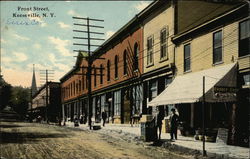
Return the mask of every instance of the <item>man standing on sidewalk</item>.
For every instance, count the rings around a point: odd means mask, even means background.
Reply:
[[[105,122],[106,122],[107,115],[106,111],[103,111],[102,113],[103,125],[104,126],[105,126]]]
[[[171,129],[170,130],[171,140],[173,140],[175,135],[175,139],[176,141],[177,139],[177,131],[179,116],[175,113],[175,109],[171,109],[172,113],[171,117],[170,118]]]

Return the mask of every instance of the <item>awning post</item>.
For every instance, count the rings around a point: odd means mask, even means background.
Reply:
[[[205,148],[205,76],[203,76],[203,100],[202,104],[203,102],[202,107],[202,114],[203,128],[203,133],[202,137],[203,141],[203,156],[207,156]]]

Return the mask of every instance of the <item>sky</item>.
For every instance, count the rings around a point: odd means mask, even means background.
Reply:
[[[86,33],[77,33],[72,30],[86,30],[86,27],[73,25],[75,23],[86,24],[86,21],[73,19],[73,16],[86,18],[86,17],[105,20],[102,22],[92,22],[89,24],[103,26],[105,28],[92,28],[91,31],[101,32],[105,35],[96,35],[94,37],[106,39],[106,40],[142,10],[152,2],[150,1],[46,1],[0,1],[1,23],[1,32],[0,36],[1,44],[1,73],[3,76],[4,80],[13,86],[31,87],[33,64],[35,64],[36,80],[37,86],[39,87],[44,84],[43,78],[44,74],[40,73],[47,69],[52,74],[49,80],[58,82],[75,64],[77,52],[73,52],[73,50],[81,49],[82,50],[87,50],[86,46],[77,46],[72,43],[87,43],[83,40],[73,39],[74,36],[83,37],[87,37]],[[92,41],[91,44],[100,45],[105,41]],[[97,47],[92,47],[91,50],[94,51]]]

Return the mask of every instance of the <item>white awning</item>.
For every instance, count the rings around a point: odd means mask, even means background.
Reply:
[[[213,90],[214,86],[236,87],[237,67],[236,63],[232,63],[227,65],[214,67],[214,68],[192,73],[189,73],[185,75],[177,76],[173,81],[164,91],[151,101],[148,104],[148,106],[155,106],[171,104],[189,103],[193,103],[202,101],[203,93],[203,76],[205,76],[205,92],[206,102],[226,102],[235,101],[236,97],[232,96],[229,98],[215,98]]]

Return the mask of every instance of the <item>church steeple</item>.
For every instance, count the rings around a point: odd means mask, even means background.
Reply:
[[[37,92],[37,88],[35,74],[35,66],[33,63],[33,74],[32,79],[31,92],[32,96]]]

